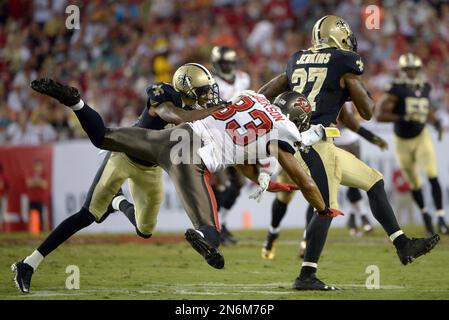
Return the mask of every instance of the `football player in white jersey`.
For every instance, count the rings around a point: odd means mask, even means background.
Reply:
[[[213,71],[214,77],[220,89],[220,98],[225,101],[229,101],[234,96],[238,93],[244,90],[249,90],[251,81],[247,72],[237,69],[238,60],[236,50],[223,46],[214,46],[211,52],[211,60],[213,67]],[[214,181],[213,188],[217,201],[221,225],[220,241],[223,245],[234,244],[238,241],[229,230],[227,226],[227,218],[230,210],[236,202],[245,181],[244,177],[233,167],[230,167],[214,175]]]
[[[324,131],[321,125],[312,126],[308,131],[300,133],[298,128],[306,121],[310,120],[311,107],[306,98],[295,92],[286,92],[281,94],[273,105],[262,95],[255,94],[239,96],[230,103],[202,120],[183,124],[168,129],[155,131],[136,127],[126,128],[107,128],[99,114],[82,101],[78,89],[66,86],[49,79],[41,79],[31,82],[31,89],[54,98],[73,110],[92,143],[98,148],[125,153],[142,160],[150,161],[158,165],[169,174],[173,181],[181,202],[195,229],[186,229],[185,238],[197,252],[213,267],[219,269],[224,268],[224,258],[219,248],[219,236],[220,230],[216,208],[216,202],[209,181],[210,173],[232,166],[237,166],[245,175],[259,183],[258,197],[271,186],[265,174],[258,175],[251,163],[274,156],[282,167],[290,176],[307,201],[314,207],[320,216],[331,218],[343,214],[339,211],[327,207],[319,190],[313,179],[306,173],[294,156],[296,151],[307,147],[323,139]],[[196,96],[199,102],[215,100],[217,87],[212,85],[190,91],[191,82],[187,74],[181,81],[188,95]]]

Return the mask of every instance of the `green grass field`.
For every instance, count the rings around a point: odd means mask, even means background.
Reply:
[[[401,299],[449,299],[449,237],[444,237],[433,251],[405,267],[401,265],[393,247],[381,230],[377,229],[373,234],[360,238],[350,238],[345,229],[332,229],[319,265],[319,277],[327,283],[336,285],[343,290],[336,292],[298,292],[290,288],[299,271],[300,261],[296,255],[300,230],[284,230],[277,244],[277,258],[272,261],[262,260],[260,256],[261,245],[265,236],[265,231],[244,231],[235,233],[241,240],[238,245],[222,248],[227,262],[224,270],[214,270],[182,239],[182,234],[157,234],[151,242],[123,242],[119,235],[79,236],[63,245],[45,259],[33,277],[31,294],[21,295],[14,286],[10,269],[12,263],[30,253],[42,239],[25,234],[0,234],[0,299],[215,299]],[[69,274],[65,273],[67,265],[78,265],[80,272],[80,290],[67,290],[65,284]],[[368,265],[377,265],[380,270],[380,289],[368,290],[364,285],[369,275],[365,272]],[[421,227],[404,228],[412,235],[418,236],[422,235]]]

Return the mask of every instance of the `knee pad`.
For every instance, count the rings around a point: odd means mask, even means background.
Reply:
[[[353,203],[360,201],[362,198],[362,196],[359,189],[358,188],[354,188],[350,187],[347,191],[347,197],[350,202]]]

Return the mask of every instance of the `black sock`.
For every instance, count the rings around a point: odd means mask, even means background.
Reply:
[[[422,215],[424,222],[427,233],[428,232],[433,234],[434,232],[435,234],[432,222],[432,218],[427,212],[423,212]]]
[[[119,210],[125,214],[125,215],[128,219],[133,225],[133,226],[137,228],[136,223],[135,216],[135,212],[134,205],[126,200],[122,200],[119,205]]]
[[[433,199],[436,210],[440,210],[443,208],[442,199],[442,193],[440,184],[437,177],[433,178],[430,178],[429,181],[431,185]]]
[[[317,269],[313,267],[307,266],[303,266],[301,269],[300,274],[300,278],[308,277],[314,274],[315,274]]]
[[[306,229],[309,224],[314,214],[314,208],[310,205],[309,205],[306,212]]]
[[[37,249],[44,257],[50,253],[74,234],[80,230],[87,227],[95,221],[94,217],[86,208],[82,208],[78,213],[74,214],[66,219],[57,226]]]
[[[406,244],[409,239],[404,235],[406,234],[402,234],[396,238],[393,242],[394,246],[398,249],[402,249]]]
[[[412,192],[412,196],[415,202],[419,208],[419,209],[423,210],[425,207],[424,200],[421,187],[418,189],[410,191]]]
[[[392,208],[389,202],[386,194],[384,188],[384,183],[382,179],[376,183],[374,185],[367,193],[369,199],[369,203],[374,216],[384,229],[389,236],[400,229],[399,225],[396,218]]]
[[[272,212],[271,227],[274,228],[278,228],[281,222],[285,215],[287,209],[287,205],[276,198],[273,202],[272,207]]]
[[[102,119],[100,115],[96,111],[91,108],[85,103],[83,107],[79,110],[75,111],[74,112],[80,122],[82,127],[87,134],[92,143],[97,147],[101,148],[104,138],[106,132],[106,128]]]
[[[317,263],[325,244],[329,228],[333,218],[321,218],[314,214],[306,230],[306,238],[307,246],[305,252],[304,261],[307,262]]]

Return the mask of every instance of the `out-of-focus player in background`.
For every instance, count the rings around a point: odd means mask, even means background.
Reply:
[[[436,210],[438,231],[443,234],[449,234],[449,230],[445,222],[445,213],[443,207],[442,192],[438,177],[436,158],[433,142],[426,124],[431,122],[438,132],[438,140],[442,139],[443,130],[440,121],[435,116],[430,100],[431,86],[424,77],[422,70],[423,66],[420,58],[411,52],[400,56],[398,63],[400,71],[399,76],[385,89],[385,94],[379,104],[379,108],[376,119],[381,122],[394,122],[396,153],[402,171],[410,184],[412,196],[421,212],[427,234],[431,235],[435,233],[431,216],[425,204],[422,189],[422,183],[419,170],[424,170],[431,186],[433,202]]]
[[[114,211],[122,211],[135,228],[137,235],[144,238],[150,238],[156,225],[157,217],[163,197],[162,176],[162,170],[157,164],[137,158],[125,153],[117,152],[108,152],[92,183],[83,206],[80,210],[59,224],[37,249],[23,260],[16,263],[12,266],[15,276],[15,281],[21,293],[29,293],[32,275],[44,258],[75,233],[89,226],[94,222],[101,223]],[[202,94],[217,87],[210,73],[203,72],[204,67],[194,64],[186,64],[177,69],[173,77],[173,84],[163,83],[156,83],[147,88],[148,99],[147,104],[134,127],[156,130],[162,130],[169,124],[177,124],[203,118],[216,111],[218,107],[206,108],[215,102],[197,99]],[[126,200],[124,196],[120,194],[120,189],[125,180],[129,181],[130,192],[133,199],[134,205]],[[182,81],[186,74],[190,76],[191,92],[186,91]],[[193,96],[193,91],[197,96]]]
[[[211,52],[211,60],[213,67],[213,73],[218,85],[220,89],[220,98],[225,101],[229,101],[235,95],[244,90],[249,90],[251,83],[250,76],[244,71],[237,69],[238,60],[237,53],[234,49],[223,46],[214,46]],[[220,241],[224,245],[231,244],[235,244],[237,240],[227,227],[227,217],[232,207],[235,203],[245,182],[245,178],[233,167],[230,167],[213,175],[214,180],[213,187],[217,202],[220,217],[221,227]]]
[[[347,106],[352,106],[352,103],[346,103],[343,107],[346,111],[339,114],[338,125],[341,135],[335,138],[334,143],[344,150],[353,154],[359,159],[359,137],[361,136],[371,143],[376,145],[383,150],[388,147],[387,142],[362,126],[352,113]],[[288,205],[293,198],[295,191],[290,192],[278,192],[272,206],[272,213],[271,223],[261,253],[263,259],[274,259],[276,254],[275,243],[279,236],[280,230],[280,224],[286,213]],[[367,217],[362,210],[362,198],[359,189],[349,187],[347,193],[351,208],[348,224],[351,235],[357,235],[357,228],[355,222],[355,214],[359,215],[362,221],[363,231],[368,232],[372,230],[372,226]],[[302,240],[300,242],[298,253],[299,257],[303,258],[306,247],[306,234],[307,226],[313,216],[313,208],[309,206],[306,212],[306,218],[305,229]],[[283,171],[278,178],[278,182],[283,183],[291,183],[290,179]],[[340,138],[344,141],[339,142]]]

